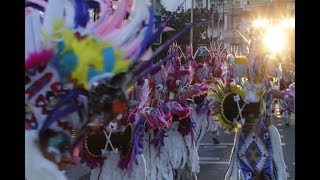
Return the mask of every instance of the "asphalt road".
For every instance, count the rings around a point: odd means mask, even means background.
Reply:
[[[228,167],[228,163],[231,152],[233,145],[234,137],[234,133],[230,134],[225,134],[221,135],[220,140],[220,145],[214,145],[212,140],[209,135],[203,138],[202,142],[199,149],[200,163],[200,172],[198,175],[198,180],[223,180]],[[280,134],[281,138],[284,157],[286,165],[286,171],[288,180],[295,180],[295,118],[294,113],[291,118],[290,126],[286,126],[283,119],[279,113],[277,105],[273,118],[273,123],[277,128]]]

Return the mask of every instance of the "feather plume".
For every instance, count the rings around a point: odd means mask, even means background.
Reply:
[[[73,28],[75,25],[75,9],[73,3],[70,1],[65,1],[65,23],[66,27],[71,28]]]
[[[148,42],[150,38],[151,40],[152,34],[154,23],[153,12],[153,8],[151,6],[148,8],[149,16],[149,20],[148,22],[146,31],[144,37],[142,41],[139,49],[138,49],[133,57],[132,57],[134,62],[135,61],[143,55],[143,54],[149,46],[148,47]]]
[[[85,0],[75,0],[75,17],[74,15],[75,21],[74,19],[75,24],[75,28],[76,28],[80,27],[85,28],[89,20],[89,15],[88,8],[87,4]]]
[[[58,20],[60,20],[63,18],[64,8],[64,0],[54,0],[48,2],[47,7],[45,11],[45,14],[43,22],[43,29],[47,36],[50,37],[55,33],[55,26]]]
[[[187,118],[191,113],[191,112],[188,108],[182,107],[180,103],[174,101],[170,101],[166,103],[166,105],[170,110],[173,114],[177,114],[179,116],[179,120],[181,120]]]
[[[151,91],[151,89],[149,87],[149,81],[150,80],[146,79],[145,78],[143,86],[141,88],[141,94],[139,98],[139,109],[141,109],[145,106],[149,99],[149,95]]]
[[[123,20],[125,17],[129,4],[131,0],[122,0],[118,4],[117,3],[118,7],[112,17],[105,23],[100,24],[94,32],[99,36],[101,37],[105,37],[108,34],[116,29],[123,21]]]
[[[40,33],[41,31],[41,25],[40,13],[36,12],[38,11],[31,10],[31,11],[25,18],[25,58],[26,58],[32,53],[36,51],[40,51],[42,47],[41,45],[42,45]]]
[[[48,63],[50,61],[54,54],[52,50],[48,49],[45,49],[39,52],[35,52],[30,54],[29,56],[25,61],[25,69],[26,71],[38,65],[44,65]]]
[[[111,42],[114,42],[115,46],[119,47],[123,46],[126,42],[137,34],[141,29],[142,21],[144,21],[151,17],[148,12],[148,7],[144,1],[145,0],[137,0],[133,2],[135,3],[133,6],[134,8],[130,15],[130,18],[127,20],[128,22],[125,26],[118,31],[116,32],[111,32],[108,36],[107,34],[107,39],[110,39]]]

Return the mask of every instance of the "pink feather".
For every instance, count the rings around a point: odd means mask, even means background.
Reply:
[[[197,95],[201,93],[202,92],[207,92],[209,89],[208,85],[206,85],[203,81],[201,84],[196,83],[193,87],[194,87],[194,95]]]
[[[111,4],[110,0],[106,0],[105,2],[102,0],[95,0],[99,3],[100,9],[101,10],[99,16],[101,17],[96,21],[92,23],[94,24],[86,27],[92,31],[96,30],[102,23],[104,23],[108,22],[108,18],[110,18],[111,12]]]
[[[163,31],[164,32],[174,31],[176,30],[170,27],[166,26]]]
[[[130,56],[132,56],[135,51],[139,48],[142,41],[143,40],[138,39],[134,40],[137,42],[133,43],[129,43],[124,46],[123,49],[127,49],[127,51],[125,55],[125,58],[130,58]]]
[[[144,113],[147,123],[149,129],[157,129],[166,128],[170,126],[171,125],[172,115],[170,113],[166,115],[162,112],[155,108],[151,108],[148,114],[147,112]]]
[[[140,30],[140,34],[145,34],[141,30],[142,26],[142,22],[148,19],[149,19],[150,14],[148,12],[148,3],[145,2],[145,0],[136,0],[134,6],[134,8],[128,10],[133,11],[131,12],[130,13],[130,18],[126,20],[123,24],[122,28],[117,31],[110,32],[105,38],[111,41],[116,45],[114,46],[120,47],[129,42],[129,39],[133,37],[137,37],[136,35]]]
[[[53,56],[53,51],[48,49],[45,49],[39,52],[35,52],[30,54],[29,56],[25,61],[25,70],[31,69],[31,68],[35,67],[35,66],[40,64],[44,64],[48,63]]]
[[[102,23],[94,32],[101,37],[103,37],[114,30],[119,24],[123,22],[130,3],[131,3],[131,0],[124,0],[118,3],[118,9],[115,10],[115,12],[108,22],[107,20],[106,23]]]
[[[34,9],[30,7],[26,7],[28,8],[25,8],[25,16],[29,15],[33,10]]]
[[[190,75],[190,70],[188,69],[183,69],[178,72],[179,78],[181,81],[182,85],[184,85],[188,84],[189,80],[188,82],[188,79]]]
[[[179,116],[179,120],[181,120],[187,118],[191,113],[191,112],[188,108],[182,107],[180,103],[173,101],[169,101],[171,102],[167,102],[166,105],[171,111],[173,114],[177,114]]]

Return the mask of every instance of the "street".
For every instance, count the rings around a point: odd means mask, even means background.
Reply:
[[[199,151],[200,161],[200,172],[198,175],[198,180],[207,180],[211,179],[218,180],[223,180],[228,167],[228,163],[232,148],[233,147],[234,133],[230,134],[222,134],[219,139],[221,144],[215,145],[213,143],[212,138],[208,135],[204,137],[200,145]],[[295,180],[295,117],[293,113],[291,120],[290,126],[285,126],[284,121],[281,116],[279,112],[279,108],[276,104],[276,109],[273,118],[273,123],[277,128],[280,134],[281,138],[284,157],[286,165],[286,171],[288,180]]]

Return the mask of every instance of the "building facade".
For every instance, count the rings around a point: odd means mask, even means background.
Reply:
[[[193,7],[195,8],[207,10],[212,10],[209,18],[207,14],[204,20],[212,23],[210,25],[208,22],[208,27],[206,33],[207,37],[216,37],[223,43],[224,47],[228,49],[232,46],[236,46],[240,52],[246,52],[246,46],[244,41],[240,34],[235,31],[236,30],[240,31],[242,34],[246,34],[247,27],[249,27],[253,20],[259,18],[265,18],[272,19],[275,21],[284,17],[294,17],[295,11],[295,0],[187,0],[186,1],[181,11],[186,11],[192,7],[192,1],[194,2]],[[152,0],[155,10],[155,14],[159,15],[161,9],[160,0]],[[289,43],[293,46],[290,48],[294,49],[294,43]],[[291,38],[289,38],[294,40],[294,31]]]
[[[235,46],[239,48],[241,52],[246,52],[246,46],[244,41],[239,34],[234,31],[236,30],[240,31],[243,34],[245,34],[247,29],[253,20],[257,19],[262,18],[270,19],[274,21],[277,21],[285,17],[294,17],[295,9],[295,0],[225,0],[224,3],[224,8],[223,12],[224,16],[224,22],[223,41],[226,48],[231,46]],[[294,42],[292,42],[293,46],[290,48],[294,48]]]

